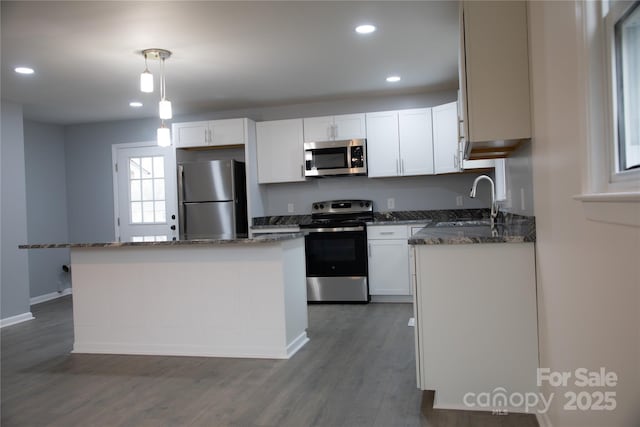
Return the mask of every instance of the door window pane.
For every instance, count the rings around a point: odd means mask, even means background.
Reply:
[[[156,156],[154,157],[132,157],[129,161],[129,184],[130,190],[129,198],[130,206],[130,219],[132,224],[153,224],[166,223],[166,205],[164,162],[163,156]]]

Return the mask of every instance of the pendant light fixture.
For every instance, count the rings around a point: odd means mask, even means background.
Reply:
[[[148,93],[152,93],[154,89],[154,85],[153,76],[148,69],[147,59],[147,55],[143,50],[143,54],[145,58],[145,70],[141,73],[140,78],[140,88],[141,92]]]
[[[171,138],[170,129],[166,127],[164,121],[172,119],[172,110],[171,103],[166,97],[165,64],[165,60],[171,56],[171,52],[164,49],[150,48],[152,49],[145,49],[141,52],[145,59],[145,69],[140,78],[140,87],[142,92],[153,93],[153,76],[148,68],[147,59],[160,60],[160,88],[159,115],[161,120],[161,124],[157,131],[157,144],[164,147],[171,145]]]

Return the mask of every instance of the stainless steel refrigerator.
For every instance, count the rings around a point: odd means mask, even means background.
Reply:
[[[246,237],[248,232],[247,216],[245,164],[234,160],[219,160],[203,162],[186,162],[178,165],[178,192],[180,211],[180,238],[184,240],[205,239],[232,239]]]

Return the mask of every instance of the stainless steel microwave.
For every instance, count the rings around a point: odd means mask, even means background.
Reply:
[[[367,175],[366,147],[366,139],[351,139],[349,140],[314,142],[304,143],[305,159],[305,176],[355,175]]]

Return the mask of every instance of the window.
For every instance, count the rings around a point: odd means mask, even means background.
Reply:
[[[617,102],[617,173],[640,167],[640,6],[639,0],[626,9],[620,18],[614,23],[615,69],[615,87]]]
[[[153,157],[131,157],[129,160],[130,212],[131,224],[166,223],[165,196],[164,159],[162,156],[155,156]]]

